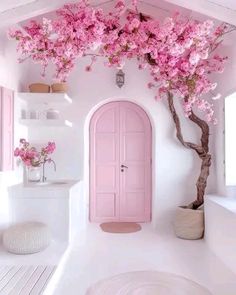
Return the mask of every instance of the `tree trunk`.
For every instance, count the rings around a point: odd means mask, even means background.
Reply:
[[[202,132],[201,139],[201,144],[197,144],[190,142],[186,142],[183,137],[182,132],[180,121],[174,105],[173,97],[172,93],[168,92],[168,101],[169,107],[176,129],[176,135],[181,144],[187,148],[194,150],[202,161],[200,174],[197,181],[196,185],[197,189],[197,193],[196,200],[187,206],[189,208],[196,209],[204,203],[204,199],[205,191],[207,184],[207,180],[209,175],[211,163],[211,156],[209,153],[209,127],[207,123],[196,115],[192,111],[189,117],[190,120],[194,123],[200,128]]]
[[[209,175],[211,163],[211,156],[212,155],[208,154],[203,158],[202,157],[201,171],[196,184],[197,190],[197,198],[192,204],[192,208],[195,209],[196,209],[204,203],[204,199],[205,191],[207,184],[207,180]]]

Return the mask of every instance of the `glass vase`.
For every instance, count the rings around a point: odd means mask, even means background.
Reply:
[[[41,167],[39,166],[35,167],[29,167],[28,166],[27,177],[28,182],[39,182],[41,179]]]

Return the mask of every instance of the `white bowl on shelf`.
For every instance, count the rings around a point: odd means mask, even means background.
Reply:
[[[57,110],[53,109],[48,109],[46,112],[46,119],[59,119],[59,115],[61,113]]]

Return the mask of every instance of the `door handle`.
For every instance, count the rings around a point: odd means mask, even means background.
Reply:
[[[125,168],[128,169],[128,167],[122,164],[121,167],[121,168]]]

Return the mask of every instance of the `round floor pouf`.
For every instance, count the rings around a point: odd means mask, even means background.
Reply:
[[[7,251],[16,254],[30,254],[39,252],[46,248],[50,244],[51,238],[50,230],[47,225],[39,222],[24,222],[26,223],[21,223],[11,226],[6,230],[4,231],[3,236],[3,244]]]
[[[188,279],[174,274],[162,272],[154,271],[138,271],[136,272],[132,272],[120,274],[112,277],[108,278],[96,283],[88,289],[86,295],[153,295],[159,295],[157,294],[166,295],[212,295],[207,289],[200,285]]]

